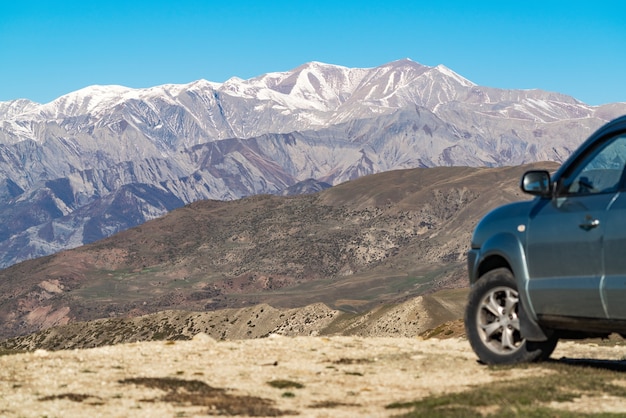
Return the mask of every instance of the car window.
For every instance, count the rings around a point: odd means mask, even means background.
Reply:
[[[626,165],[626,134],[622,134],[604,142],[600,147],[595,149],[583,159],[579,165],[574,168],[573,172],[564,179],[562,190],[568,195],[580,195],[596,193],[612,193],[619,190],[623,172]]]

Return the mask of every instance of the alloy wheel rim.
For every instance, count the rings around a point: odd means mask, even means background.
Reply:
[[[481,300],[477,314],[477,321],[479,334],[485,346],[493,352],[502,355],[508,355],[513,353],[520,349],[525,341],[520,332],[520,324],[518,314],[519,295],[517,291],[509,287],[502,286],[493,289],[486,295]]]

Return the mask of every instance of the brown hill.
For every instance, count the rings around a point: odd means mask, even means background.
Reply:
[[[474,224],[488,210],[500,204],[524,198],[518,188],[519,177],[527,167],[486,168],[448,167],[394,171],[363,177],[311,195],[284,197],[264,195],[229,202],[200,201],[175,210],[163,217],[90,245],[18,264],[0,272],[0,337],[7,338],[73,322],[115,317],[132,317],[173,309],[188,311],[210,311],[266,304],[276,308],[289,309],[320,303],[332,310],[362,313],[387,302],[401,302],[442,288],[465,286],[464,258]],[[539,166],[555,169],[555,164],[546,163]]]
[[[86,322],[73,322],[65,325],[53,327],[34,333],[0,341],[0,352],[33,351],[39,349],[52,350],[92,348],[123,343],[160,340],[189,340],[198,334],[206,334],[217,340],[233,340],[263,338],[273,335],[291,336],[313,336],[410,337],[421,336],[456,337],[464,334],[462,321],[458,320],[462,315],[468,289],[446,289],[431,294],[414,297],[405,302],[396,304],[381,304],[366,312],[357,314],[334,310],[321,303],[298,308],[280,309],[264,304],[244,308],[199,312],[168,310],[136,317],[100,319]]]

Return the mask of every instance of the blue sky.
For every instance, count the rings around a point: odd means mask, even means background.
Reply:
[[[0,0],[0,102],[24,97],[43,104],[69,92],[94,84],[114,84],[138,88],[170,83],[187,83],[200,79],[222,82],[234,75],[246,79],[268,72],[287,71],[311,60],[351,67],[373,67],[406,57],[429,66],[443,64],[477,84],[508,89],[537,88],[564,93],[593,105],[626,100],[626,1],[474,1],[346,0],[286,1],[261,0],[251,1],[161,1],[155,0],[59,1]]]

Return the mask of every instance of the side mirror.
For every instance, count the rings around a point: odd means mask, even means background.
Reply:
[[[541,170],[533,170],[525,173],[522,177],[520,186],[522,191],[529,194],[545,197],[551,196],[552,192],[551,180],[549,172]]]

